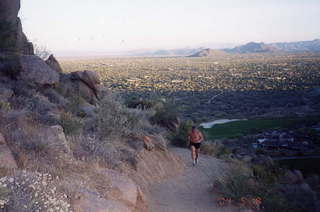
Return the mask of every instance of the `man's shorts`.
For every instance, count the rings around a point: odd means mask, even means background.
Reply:
[[[194,143],[190,142],[190,147],[193,146],[196,148],[194,149],[200,149],[201,143]]]

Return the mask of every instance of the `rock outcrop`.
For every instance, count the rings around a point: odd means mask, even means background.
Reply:
[[[57,85],[59,82],[59,74],[52,69],[42,60],[39,57],[35,56],[31,56],[25,55],[20,57],[19,56],[21,67],[20,71],[21,70],[19,74],[18,79],[24,81],[29,83],[27,84],[38,86],[44,86]]]
[[[86,70],[86,71],[81,72],[79,71],[71,73],[72,79],[81,81],[83,83],[89,87],[93,92],[98,99],[99,93],[99,87],[98,87],[101,82],[99,76],[96,72]]]
[[[63,73],[63,71],[59,63],[53,55],[50,55],[48,59],[45,61],[47,65],[57,72],[59,73]]]
[[[218,50],[214,50],[209,48],[208,49],[204,49],[188,57],[207,57],[222,56],[226,55],[226,53],[222,51]]]
[[[80,97],[85,100],[89,103],[93,105],[94,105],[99,101],[101,92],[100,89],[100,80],[98,74],[92,71],[76,71],[78,72],[73,72],[70,74],[65,74],[61,76],[58,90],[59,89],[62,95],[66,97],[75,96],[75,95]]]
[[[21,22],[18,17],[18,13],[20,9],[20,0],[1,0],[0,3],[0,52],[17,52],[23,54],[31,55],[34,54],[33,47],[32,43],[28,42],[27,38],[23,32]]]

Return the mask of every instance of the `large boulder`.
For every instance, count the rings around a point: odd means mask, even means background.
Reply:
[[[73,83],[75,84],[77,89],[75,93],[75,94],[77,93],[84,99],[91,104],[95,105],[97,101],[97,96],[95,92],[91,88],[86,85],[88,84],[86,84],[81,81],[77,81]]]
[[[62,74],[60,80],[60,82],[57,89],[62,96],[67,97],[80,97],[90,104],[94,105],[97,103],[100,91],[98,84],[92,83],[94,82],[98,83],[99,82],[98,78],[94,80],[92,78],[91,82],[88,77],[84,77],[89,75],[91,74],[84,74],[85,72],[74,72],[70,74]]]
[[[22,30],[21,20],[18,17],[18,13],[20,9],[20,0],[1,0],[0,3],[0,51],[7,52],[18,52],[24,54],[33,54],[33,46],[27,39],[25,35]]]
[[[19,60],[21,68],[18,78],[34,86],[48,86],[57,85],[59,82],[59,74],[48,66],[43,60],[36,56],[30,56],[24,55],[19,58]]]
[[[60,73],[64,72],[63,71],[59,63],[53,55],[50,55],[48,59],[45,61],[47,65],[57,72]]]
[[[82,71],[84,72],[77,71],[72,73],[72,77],[73,79],[82,81],[85,84],[90,88],[92,89],[98,99],[99,91],[99,86],[98,86],[101,82],[99,76],[96,72],[92,71]]]
[[[12,153],[8,147],[6,142],[2,134],[0,132],[0,168],[2,168],[13,169],[18,168],[17,164],[12,154]]]

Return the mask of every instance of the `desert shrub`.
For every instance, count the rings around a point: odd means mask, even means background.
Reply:
[[[217,188],[221,195],[225,197],[230,198],[236,201],[240,201],[241,197],[251,196],[257,194],[257,191],[255,187],[250,181],[252,177],[244,173],[243,170],[237,168],[233,168],[227,172],[222,178],[218,179],[215,183],[215,187]]]
[[[263,201],[263,205],[264,211],[269,212],[302,212],[301,208],[296,207],[293,203],[289,201],[283,193],[279,192],[279,189],[275,186],[273,185],[272,187],[263,189],[260,193],[262,193]]]
[[[5,102],[0,100],[0,110],[8,111],[11,110],[11,106],[9,102]]]
[[[176,105],[174,100],[172,99],[168,99],[161,98],[158,102],[153,108],[155,110],[155,114],[152,116],[150,120],[152,124],[157,124],[161,126],[169,128],[170,130],[174,130],[174,126],[172,126],[172,123],[177,123],[179,122],[178,118],[179,116],[179,107]]]
[[[102,138],[113,137],[125,137],[129,136],[133,134],[138,134],[145,130],[148,126],[148,122],[141,116],[141,112],[138,110],[131,110],[126,107],[119,101],[113,96],[109,95],[100,102],[97,112],[97,123],[96,123],[98,131],[98,135]]]
[[[132,165],[135,165],[135,157],[132,152],[118,146],[122,142],[130,142],[130,141],[145,135],[154,135],[161,136],[163,129],[157,126],[154,126],[149,123],[149,118],[153,112],[146,110],[130,109],[126,107],[118,97],[113,94],[107,94],[99,103],[97,110],[96,117],[89,122],[90,130],[78,135],[68,136],[68,140],[71,140],[71,147],[76,157],[83,157],[91,159],[101,159],[111,168],[118,166],[120,161],[125,161]],[[158,140],[162,143],[161,139]]]
[[[209,155],[214,155],[215,151],[215,146],[210,142],[204,142],[203,144],[202,142],[201,149],[201,153]]]
[[[80,110],[79,105],[81,105],[85,103],[86,102],[81,96],[77,95],[71,95],[68,99],[69,101],[67,105],[68,111],[81,117],[84,117],[83,111]]]
[[[264,211],[269,212],[288,212],[309,211],[305,205],[302,206],[297,203],[296,199],[299,198],[303,200],[299,202],[306,202],[310,203],[310,201],[306,201],[301,192],[290,192],[293,194],[286,194],[280,186],[273,181],[267,180],[270,176],[264,168],[260,167],[255,167],[255,172],[259,172],[259,177],[252,176],[246,171],[240,167],[233,167],[232,169],[228,170],[224,176],[215,182],[215,186],[219,193],[224,197],[232,199],[234,203],[241,205],[242,198],[261,198]]]
[[[125,101],[125,105],[130,108],[136,108],[145,110],[146,109],[150,109],[154,107],[157,103],[158,102],[153,99],[145,99],[134,96],[129,98]]]
[[[34,51],[35,55],[36,55],[42,59],[44,60],[48,59],[49,55],[50,57],[51,52],[44,46],[39,45],[37,44],[33,44],[34,46]]]
[[[187,147],[189,143],[188,138],[188,134],[191,130],[193,125],[193,122],[190,120],[186,120],[188,121],[183,121],[179,126],[178,130],[177,131],[172,133],[171,138],[172,144],[181,147]]]
[[[220,158],[231,154],[232,152],[230,149],[225,146],[221,146],[216,150],[215,155],[217,158]]]
[[[254,176],[259,179],[262,183],[266,183],[268,184],[275,183],[280,176],[284,174],[283,170],[281,168],[276,165],[270,166],[266,166],[257,164],[253,164],[255,165],[252,165],[252,168]]]
[[[201,151],[202,153],[210,155],[218,158],[222,158],[223,157],[231,154],[233,152],[223,144],[222,143],[221,141],[209,141],[211,142],[204,143],[201,147]]]
[[[75,117],[70,113],[64,112],[66,113],[62,113],[60,119],[60,124],[64,130],[64,133],[68,135],[76,134],[82,129],[83,125],[83,123],[81,119],[77,117]]]

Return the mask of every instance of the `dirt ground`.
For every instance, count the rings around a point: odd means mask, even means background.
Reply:
[[[192,166],[192,162],[190,158],[190,153],[188,149],[176,148],[171,148],[170,150],[182,158],[186,166],[185,170],[182,174],[155,185],[150,188],[150,192],[148,196],[151,212],[218,212],[229,212],[238,211],[237,209],[231,206],[225,207],[219,207],[216,202],[216,201],[219,196],[213,189],[213,183],[217,177],[221,176],[227,165],[222,161],[212,157],[204,155],[200,155],[198,165],[194,167]]]

